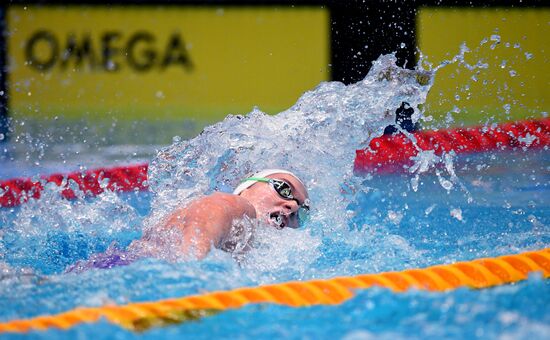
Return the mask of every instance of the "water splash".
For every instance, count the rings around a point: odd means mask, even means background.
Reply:
[[[243,267],[258,273],[257,280],[264,282],[285,276],[277,271],[293,272],[296,278],[314,275],[315,271],[307,268],[323,255],[327,244],[351,247],[379,242],[377,248],[384,252],[393,251],[398,244],[406,254],[402,258],[413,258],[416,253],[414,246],[403,247],[402,242],[390,243],[395,235],[390,234],[376,240],[362,232],[350,230],[349,206],[357,201],[357,195],[369,191],[361,179],[354,176],[352,166],[356,149],[366,147],[373,138],[381,135],[386,125],[393,123],[395,111],[404,101],[414,108],[413,123],[424,118],[422,108],[437,71],[446,65],[456,63],[474,72],[489,66],[481,60],[471,64],[464,60],[469,48],[463,44],[456,56],[434,67],[423,58],[415,71],[397,67],[395,55],[381,56],[373,65],[367,76],[361,81],[347,86],[339,82],[326,82],[307,92],[289,109],[275,116],[267,115],[257,108],[245,116],[229,116],[223,121],[208,127],[198,136],[190,140],[174,138],[173,144],[161,150],[150,163],[149,182],[152,194],[151,214],[143,221],[128,203],[118,200],[113,193],[105,193],[90,201],[81,198],[73,204],[59,198],[55,188],[47,188],[42,199],[22,208],[14,219],[14,231],[10,237],[18,237],[22,234],[39,240],[37,247],[45,245],[54,251],[44,238],[43,231],[56,228],[70,234],[66,243],[75,242],[81,235],[90,236],[128,233],[135,236],[143,229],[144,235],[155,235],[155,242],[164,243],[164,252],[155,255],[171,261],[183,259],[180,253],[173,251],[178,246],[165,241],[179,239],[178,235],[162,233],[155,229],[163,217],[174,208],[202,195],[218,191],[230,192],[246,174],[265,168],[285,168],[294,172],[304,180],[314,204],[311,221],[304,231],[278,233],[276,237],[260,227],[248,258],[236,258]],[[459,187],[465,194],[468,202],[472,202],[472,197],[455,172],[453,153],[436,156],[433,151],[419,151],[409,172],[413,177],[410,183],[413,192],[417,192],[421,176],[434,172],[439,183],[447,192]],[[369,225],[382,223],[398,226],[406,219],[400,206],[386,211],[382,218]],[[88,245],[85,254],[76,251],[60,255],[68,259],[81,258],[92,252],[105,250],[110,243],[105,240]],[[214,251],[206,260],[215,262],[221,253]],[[461,112],[456,106],[449,114]],[[403,132],[414,142],[414,136]],[[433,210],[424,208],[427,216]],[[25,258],[22,247],[19,256]],[[374,266],[384,263],[374,260]],[[268,254],[276,254],[275,258],[269,258]],[[33,262],[31,257],[22,262]]]
[[[349,219],[347,207],[356,193],[365,190],[360,179],[354,177],[352,166],[356,149],[367,145],[372,138],[382,134],[385,126],[395,121],[394,112],[404,101],[414,108],[413,123],[422,116],[421,107],[432,84],[433,72],[421,70],[407,70],[397,66],[395,54],[379,57],[363,81],[347,86],[339,82],[326,82],[307,92],[289,109],[275,116],[270,116],[257,109],[245,116],[229,116],[223,121],[208,127],[196,138],[189,140],[174,138],[173,144],[161,150],[150,163],[149,183],[153,196],[150,215],[144,221],[130,204],[107,192],[93,199],[88,199],[74,186],[78,199],[73,203],[60,198],[60,188],[47,184],[41,199],[31,201],[10,215],[8,219],[2,214],[3,225],[10,225],[0,243],[8,245],[10,262],[22,267],[29,265],[43,273],[59,272],[78,259],[87,258],[92,253],[105,251],[114,239],[128,240],[120,248],[142,232],[165,246],[162,252],[148,251],[147,246],[131,248],[143,254],[152,254],[170,261],[183,259],[176,250],[177,246],[165,240],[179,240],[178,235],[169,235],[155,230],[161,219],[176,206],[202,195],[217,191],[230,192],[246,174],[265,168],[286,168],[296,173],[305,181],[314,203],[310,227],[291,237],[278,239],[263,231],[258,232],[250,260],[240,261],[247,269],[254,265],[259,273],[265,273],[277,268],[277,261],[266,262],[262,254],[284,240],[287,245],[278,256],[278,260],[286,258],[284,268],[292,268],[299,277],[305,274],[307,266],[320,256],[319,246],[326,237],[350,243],[354,237],[347,237]],[[301,239],[298,249],[293,250],[288,244]],[[39,250],[29,255],[28,247]],[[220,255],[214,251],[208,261]]]
[[[224,121],[208,127],[197,137],[191,140],[176,142],[161,151],[151,163],[149,175],[151,189],[154,193],[153,210],[158,212],[152,219],[150,226],[164,213],[175,205],[182,204],[202,194],[207,194],[216,190],[229,191],[247,174],[265,168],[285,168],[294,172],[304,180],[312,194],[318,223],[322,223],[325,232],[341,229],[345,223],[346,196],[341,194],[343,183],[353,183],[352,166],[355,155],[354,150],[367,144],[370,139],[381,134],[385,126],[393,122],[395,109],[404,101],[417,110],[412,118],[415,123],[421,115],[420,107],[424,102],[432,82],[432,71],[408,70],[396,66],[396,56],[391,54],[380,57],[373,65],[369,73],[362,81],[347,86],[339,82],[326,82],[307,92],[289,109],[275,116],[269,116],[257,109],[245,116],[228,116]]]
[[[65,266],[69,265],[77,258],[86,257],[90,254],[103,251],[116,239],[128,241],[139,236],[140,216],[133,207],[123,200],[115,192],[106,192],[91,201],[83,198],[83,193],[79,191],[77,185],[73,183],[72,188],[77,194],[78,199],[72,202],[65,199],[61,196],[62,188],[52,183],[45,184],[40,200],[32,199],[18,209],[16,214],[4,212],[0,216],[0,224],[5,225],[0,234],[0,260],[7,257],[9,252],[10,263],[22,267],[30,267],[42,273],[52,273],[62,271]]]

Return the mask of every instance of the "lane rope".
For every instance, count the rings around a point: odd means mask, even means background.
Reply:
[[[416,147],[411,140],[402,134],[374,138],[367,149],[357,150],[354,165],[355,173],[360,175],[372,171],[394,172],[403,170],[403,167],[411,164],[411,158],[417,155],[420,150],[434,150],[436,155],[452,151],[456,153],[479,152],[497,150],[538,148],[550,146],[550,117],[538,120],[523,121],[485,127],[475,127],[434,131],[423,131],[412,134],[412,138],[417,139]],[[63,187],[62,196],[68,199],[74,199],[76,195],[69,185],[74,182],[86,196],[95,196],[106,190],[113,190],[121,192],[147,189],[147,164],[139,164],[123,167],[103,168],[81,172],[43,176],[37,182],[31,179],[19,178],[0,181],[0,207],[12,207],[20,205],[32,198],[38,199],[46,183],[54,183],[59,186]],[[104,180],[109,180],[107,185],[101,185]]]
[[[550,117],[545,119],[521,121],[491,126],[482,126],[433,131],[422,131],[411,134],[411,139],[402,134],[381,136],[373,139],[367,148],[362,150],[357,150],[354,165],[355,174],[362,174],[373,171],[392,172],[401,171],[412,164],[411,158],[415,156],[421,151],[433,150],[437,156],[453,151],[457,154],[478,152],[522,149],[541,148],[550,146]],[[416,139],[416,145],[411,141]]]
[[[277,304],[292,307],[303,307],[315,305],[335,305],[340,304],[353,297],[356,290],[369,288],[374,286],[387,288],[397,293],[413,289],[440,292],[465,287],[478,289],[517,282],[527,279],[530,273],[540,272],[544,278],[550,277],[550,248],[492,258],[485,258],[445,265],[437,265],[422,269],[412,269],[396,272],[390,272],[297,282],[290,282],[253,287],[242,288],[150,302],[131,303],[126,305],[112,305],[100,307],[79,307],[61,314],[40,316],[28,319],[14,320],[0,323],[0,332],[25,333],[31,331],[41,331],[53,328],[67,329],[83,323],[94,323],[102,319],[130,330],[141,331],[154,327],[180,323],[212,315],[226,310],[239,308],[249,304]]]
[[[36,181],[26,178],[19,178],[2,181],[0,181],[0,206],[5,207],[12,207],[17,206],[27,201],[31,198],[38,199],[44,189],[44,185],[48,183],[53,183],[65,189],[61,191],[62,198],[73,199],[77,196],[70,186],[75,183],[81,192],[88,196],[97,196],[105,190],[124,192],[147,189],[147,176],[148,164],[138,164],[136,165],[108,168],[100,168],[91,170],[84,172],[75,172],[67,174],[54,174],[47,176],[43,176],[40,180]]]

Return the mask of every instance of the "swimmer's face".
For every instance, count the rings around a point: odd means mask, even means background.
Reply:
[[[272,187],[269,183],[262,182],[258,182],[242,192],[241,196],[245,198],[255,207],[257,218],[261,219],[266,222],[275,227],[280,228],[288,227],[293,228],[299,228],[298,211],[300,207],[309,197],[306,189],[294,176],[287,174],[273,174],[266,177],[282,180],[290,184],[295,201],[282,198]]]

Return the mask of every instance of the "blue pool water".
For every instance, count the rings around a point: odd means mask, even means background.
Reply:
[[[469,193],[458,190],[448,192],[440,186],[436,175],[425,175],[416,193],[410,189],[410,174],[378,175],[362,180],[363,192],[348,205],[352,214],[338,236],[323,236],[314,223],[301,230],[276,231],[285,235],[265,234],[265,239],[281,235],[280,249],[259,249],[251,261],[240,267],[225,253],[215,252],[203,262],[169,262],[157,259],[144,259],[128,266],[106,270],[94,270],[78,274],[62,274],[66,266],[95,252],[103,251],[115,240],[122,247],[139,235],[139,230],[109,230],[109,225],[86,226],[94,231],[44,230],[45,234],[25,235],[10,229],[23,208],[2,212],[3,233],[2,244],[3,259],[10,267],[3,275],[0,292],[1,321],[60,312],[82,305],[93,306],[113,302],[147,301],[217,290],[268,283],[405,269],[544,248],[550,246],[548,153],[542,150],[534,152],[498,153],[496,159],[481,154],[459,157],[456,161],[458,175]],[[149,331],[143,335],[150,338],[193,335],[199,338],[216,336],[221,338],[287,336],[292,338],[342,337],[347,339],[421,337],[545,337],[550,333],[549,320],[550,284],[535,274],[526,283],[478,291],[463,289],[446,293],[410,292],[397,295],[380,288],[361,292],[352,300],[336,307],[323,306],[297,309],[278,306],[252,306],[181,325]],[[84,325],[67,332],[53,331],[33,334],[38,337],[56,336],[70,338],[82,335],[103,338],[131,338],[136,335],[101,321],[99,325]],[[138,223],[150,212],[151,196],[146,193],[120,195],[119,200],[135,210],[131,213],[121,214],[120,218],[131,217]],[[461,220],[450,215],[454,209],[461,209]],[[501,166],[515,160],[516,167]],[[101,199],[91,199],[81,203],[87,205]],[[467,203],[467,195],[474,197],[474,202]],[[471,171],[482,163],[485,169]]]
[[[396,174],[371,174],[362,178],[352,175],[353,151],[381,132],[390,119],[386,112],[406,100],[414,107],[423,102],[430,85],[415,83],[415,75],[394,66],[392,59],[381,59],[364,81],[347,87],[338,83],[326,83],[305,94],[291,109],[271,118],[256,110],[246,117],[230,117],[191,140],[178,140],[151,156],[150,192],[118,194],[105,193],[97,197],[67,201],[59,198],[58,189],[48,186],[42,198],[14,209],[0,209],[0,321],[62,312],[76,307],[145,301],[262,284],[407,269],[550,247],[550,166],[548,149],[434,157],[428,153],[416,160],[425,164]],[[182,337],[205,338],[332,338],[355,339],[386,338],[547,338],[550,333],[550,283],[534,274],[526,282],[478,291],[463,289],[442,293],[412,291],[398,295],[383,289],[367,289],[342,305],[293,309],[274,305],[255,305],[214,315],[200,320],[135,334],[104,322],[78,326],[68,331],[51,330],[31,333],[35,338],[167,338]],[[66,267],[111,247],[124,248],[178,204],[184,204],[197,194],[230,190],[247,171],[276,166],[296,171],[307,184],[313,203],[312,217],[304,228],[276,230],[259,224],[251,251],[237,262],[230,254],[214,249],[204,261],[183,260],[169,250],[158,258],[144,258],[127,266],[65,274]],[[30,174],[34,168],[5,162],[4,174],[9,174],[8,165]]]

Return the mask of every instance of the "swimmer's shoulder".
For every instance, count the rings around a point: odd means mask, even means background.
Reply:
[[[220,192],[216,192],[203,198],[210,204],[221,205],[235,211],[236,214],[241,215],[246,215],[250,217],[255,218],[256,216],[255,209],[253,205],[246,199],[238,195],[228,193]]]

